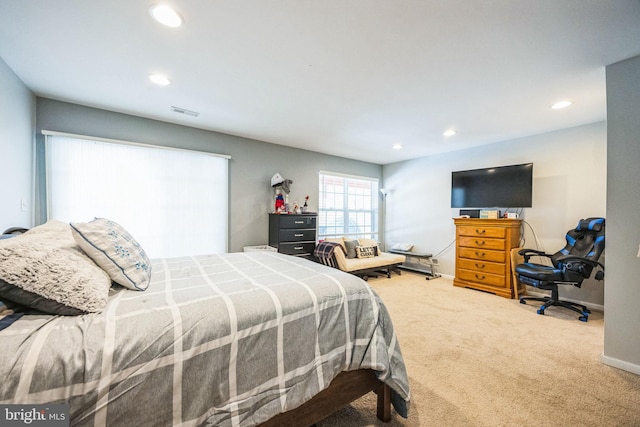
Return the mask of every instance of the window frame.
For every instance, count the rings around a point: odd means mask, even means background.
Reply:
[[[379,240],[380,234],[380,198],[379,191],[381,182],[378,178],[345,174],[326,171],[319,171],[318,232],[318,239],[322,240],[326,238],[340,237],[359,238],[368,238]],[[326,179],[342,180],[342,191],[332,193],[343,197],[341,201],[335,201],[334,206],[327,206],[328,195]],[[341,214],[342,218],[337,220],[343,224],[335,224],[329,225],[326,220],[329,213]],[[364,185],[368,183],[368,189],[361,194],[351,191],[355,187]],[[349,230],[355,225],[359,231]],[[354,202],[360,206],[353,206]],[[370,217],[370,224],[366,221]],[[337,227],[343,227],[339,231]],[[329,232],[328,227],[333,229]]]

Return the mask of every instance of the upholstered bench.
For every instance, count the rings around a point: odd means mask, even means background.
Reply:
[[[372,239],[361,238],[357,239],[339,237],[337,238],[327,238],[317,246],[314,254],[319,261],[324,264],[358,276],[366,280],[370,277],[376,277],[383,274],[390,278],[392,272],[402,274],[398,266],[405,262],[406,257],[403,255],[387,253],[380,250],[377,242]]]

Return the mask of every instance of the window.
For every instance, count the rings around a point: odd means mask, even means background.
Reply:
[[[319,210],[318,214],[319,230],[319,238],[344,236],[378,239],[378,180],[373,178],[360,177],[320,172],[319,179]]]
[[[121,225],[135,237],[151,258],[172,257],[212,253],[223,253],[227,251],[228,189],[228,158],[208,153],[135,144],[60,135],[46,131],[46,194],[47,218],[70,222],[87,222],[99,217],[111,219]]]

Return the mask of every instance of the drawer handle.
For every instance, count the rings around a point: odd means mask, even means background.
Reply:
[[[486,232],[486,230],[485,229],[481,230],[476,229],[476,233],[479,234],[485,234]]]
[[[484,241],[476,241],[478,240],[475,241],[476,245],[481,246],[482,246],[487,243]]]
[[[485,268],[485,264],[481,264],[475,263],[476,268],[483,269]]]
[[[476,256],[480,257],[484,257],[485,255],[485,253],[480,253],[477,251],[475,252]]]
[[[304,224],[304,221],[294,221],[295,224]]]
[[[295,237],[300,237],[304,236],[304,234],[294,234]]]
[[[476,279],[480,280],[484,280],[485,278],[485,276],[484,275],[480,276],[477,274],[475,274]]]
[[[294,247],[295,250],[301,250],[305,248],[301,246],[299,247]]]

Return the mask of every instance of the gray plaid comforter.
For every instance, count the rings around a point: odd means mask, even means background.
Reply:
[[[250,252],[154,260],[152,282],[146,291],[112,290],[107,307],[102,313],[79,316],[27,315],[0,333],[0,404],[70,403],[71,425],[122,426],[252,426],[300,405],[325,388],[340,371],[371,367],[392,388],[394,407],[405,417],[409,399],[409,385],[400,349],[385,307],[371,288],[359,278],[306,260],[271,252]]]

